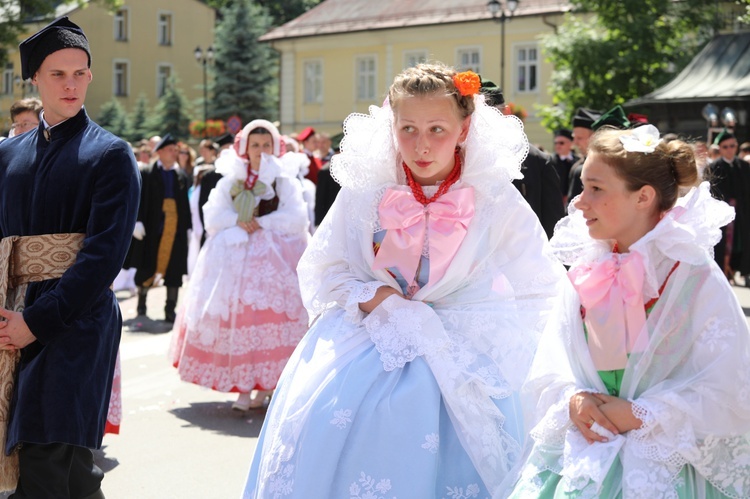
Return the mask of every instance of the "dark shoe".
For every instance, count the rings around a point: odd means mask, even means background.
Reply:
[[[170,312],[165,312],[165,322],[172,323],[174,323],[176,319],[176,315],[174,311]]]

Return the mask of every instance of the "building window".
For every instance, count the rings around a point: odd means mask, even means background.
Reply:
[[[158,41],[159,45],[172,45],[172,15],[168,13],[160,13],[158,20]]]
[[[166,92],[172,72],[172,68],[171,65],[165,64],[163,65],[159,65],[157,69],[157,97],[162,97]]]
[[[517,71],[518,75],[517,84],[517,92],[536,92],[538,89],[538,48],[535,46],[528,46],[517,48]]]
[[[114,39],[117,41],[128,41],[128,10],[124,8],[117,11],[114,16]]]
[[[408,68],[417,66],[418,64],[423,63],[427,61],[427,51],[409,51],[404,53],[404,68]]]
[[[113,84],[113,92],[115,96],[128,96],[128,63],[124,61],[114,61]]]
[[[357,99],[361,101],[370,100],[374,100],[376,93],[376,60],[374,56],[365,56],[356,58]]]
[[[3,72],[3,94],[8,95],[13,95],[14,91],[14,67],[12,63],[8,63],[5,68]]]
[[[322,103],[322,61],[304,61],[304,102],[308,104],[311,103]]]
[[[458,71],[465,71],[470,70],[481,74],[481,56],[479,48],[473,47],[458,49],[457,54],[457,64],[456,64]]]

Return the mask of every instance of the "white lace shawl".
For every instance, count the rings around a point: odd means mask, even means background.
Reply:
[[[541,341],[524,391],[530,395],[534,416],[533,443],[520,481],[533,488],[535,474],[548,469],[562,475],[566,490],[576,490],[584,497],[598,497],[601,483],[615,454],[622,464],[622,491],[625,497],[676,497],[674,480],[685,463],[691,464],[700,475],[729,497],[750,497],[750,333],[742,310],[728,282],[711,257],[710,250],[720,237],[719,229],[734,217],[732,208],[712,198],[706,182],[678,202],[684,209],[673,210],[649,233],[630,248],[643,256],[647,275],[643,296],[654,296],[676,261],[680,262],[648,318],[643,333],[649,336],[647,351],[630,355],[623,377],[620,396],[633,401],[633,412],[645,424],[605,444],[587,445],[568,417],[569,396],[580,391],[607,392],[588,353],[580,313],[580,301],[570,282],[565,281],[563,295]],[[576,211],[560,223],[551,242],[569,263],[589,261],[608,248],[589,239],[581,213]]]
[[[470,185],[476,190],[476,213],[461,246],[442,279],[419,290],[411,301],[391,296],[366,318],[357,305],[372,298],[377,288],[386,284],[398,289],[398,285],[386,270],[373,271],[373,232],[379,229],[377,206],[385,188],[405,182],[396,156],[389,108],[371,108],[371,116],[351,115],[346,121],[341,155],[335,157],[332,171],[342,188],[328,216],[317,230],[298,267],[302,297],[311,317],[342,314],[342,327],[366,333],[380,352],[384,370],[393,370],[423,354],[440,387],[453,422],[465,447],[493,497],[500,494],[511,467],[518,462],[522,446],[502,430],[505,417],[491,399],[505,397],[520,389],[564,269],[553,259],[539,221],[510,181],[518,176],[528,145],[519,120],[503,116],[479,101],[465,146],[466,154],[461,180],[455,187]],[[293,440],[268,444],[280,452],[294,448]],[[272,469],[291,456],[263,457],[278,460],[275,464],[263,463]],[[294,439],[295,428],[285,428],[284,438]],[[302,424],[304,417],[292,411],[287,415]]]
[[[285,234],[295,234],[304,233],[308,228],[307,205],[303,199],[302,185],[296,177],[298,169],[298,153],[288,153],[280,158],[263,154],[257,180],[267,186],[266,192],[257,198],[256,201],[272,199],[277,194],[279,198],[278,210],[256,218],[262,228]],[[237,226],[238,215],[233,203],[230,191],[235,181],[244,181],[247,177],[247,164],[230,149],[224,151],[216,163],[217,170],[222,176],[203,207],[205,226],[208,235],[212,237],[224,230],[227,244],[242,244],[248,241],[248,233]],[[276,182],[275,191],[272,185]]]

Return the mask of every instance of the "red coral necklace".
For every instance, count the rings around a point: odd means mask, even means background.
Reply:
[[[461,169],[461,161],[458,147],[454,154],[454,166],[448,176],[440,185],[436,193],[428,199],[424,193],[421,185],[417,183],[414,179],[411,171],[404,161],[402,165],[410,187],[415,199],[425,206],[434,201],[444,194],[451,186],[457,182],[460,177]]]

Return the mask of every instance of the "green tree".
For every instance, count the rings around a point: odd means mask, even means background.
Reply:
[[[0,12],[2,12],[2,20],[0,24],[0,64],[4,67],[8,60],[8,49],[17,47],[20,41],[21,36],[25,35],[28,31],[27,23],[33,21],[53,20],[56,9],[62,4],[85,7],[89,2],[85,0],[0,0]],[[94,0],[99,4],[110,10],[114,10],[122,5],[123,0]]]
[[[643,0],[637,1],[591,0],[572,0],[575,10],[555,34],[545,36],[542,43],[545,56],[555,69],[549,83],[554,106],[539,106],[539,112],[543,124],[550,130],[563,126],[569,126],[570,119],[578,106],[605,109],[650,92],[667,82],[687,64],[711,35],[715,26],[715,5],[704,0]]]
[[[271,19],[266,10],[250,0],[237,0],[230,6],[222,10],[222,21],[217,25],[214,45],[215,53],[215,63],[212,69],[215,76],[210,87],[213,98],[211,102],[211,117],[225,119],[235,114],[239,115],[244,123],[256,118],[268,119],[272,121],[276,118],[278,97],[277,80],[278,56],[267,44],[259,42],[258,38],[269,30]]]
[[[125,137],[127,129],[127,118],[125,110],[122,106],[116,99],[112,99],[101,106],[98,118],[96,121],[101,127],[120,137]]]
[[[128,117],[128,124],[126,134],[126,139],[134,143],[144,138],[148,138],[149,131],[150,131],[147,125],[150,110],[146,96],[142,93],[138,99],[132,112]]]
[[[178,85],[179,79],[175,76],[170,78],[164,94],[159,100],[155,109],[151,116],[147,119],[145,128],[149,131],[146,135],[163,135],[169,133],[178,140],[183,140],[189,138],[189,126],[191,119],[189,107],[189,103],[184,95]]]
[[[256,0],[257,4],[266,8],[273,19],[272,25],[277,26],[281,25],[301,15],[313,7],[319,4],[322,0]],[[223,9],[234,5],[239,0],[207,0],[208,5],[217,9]]]

